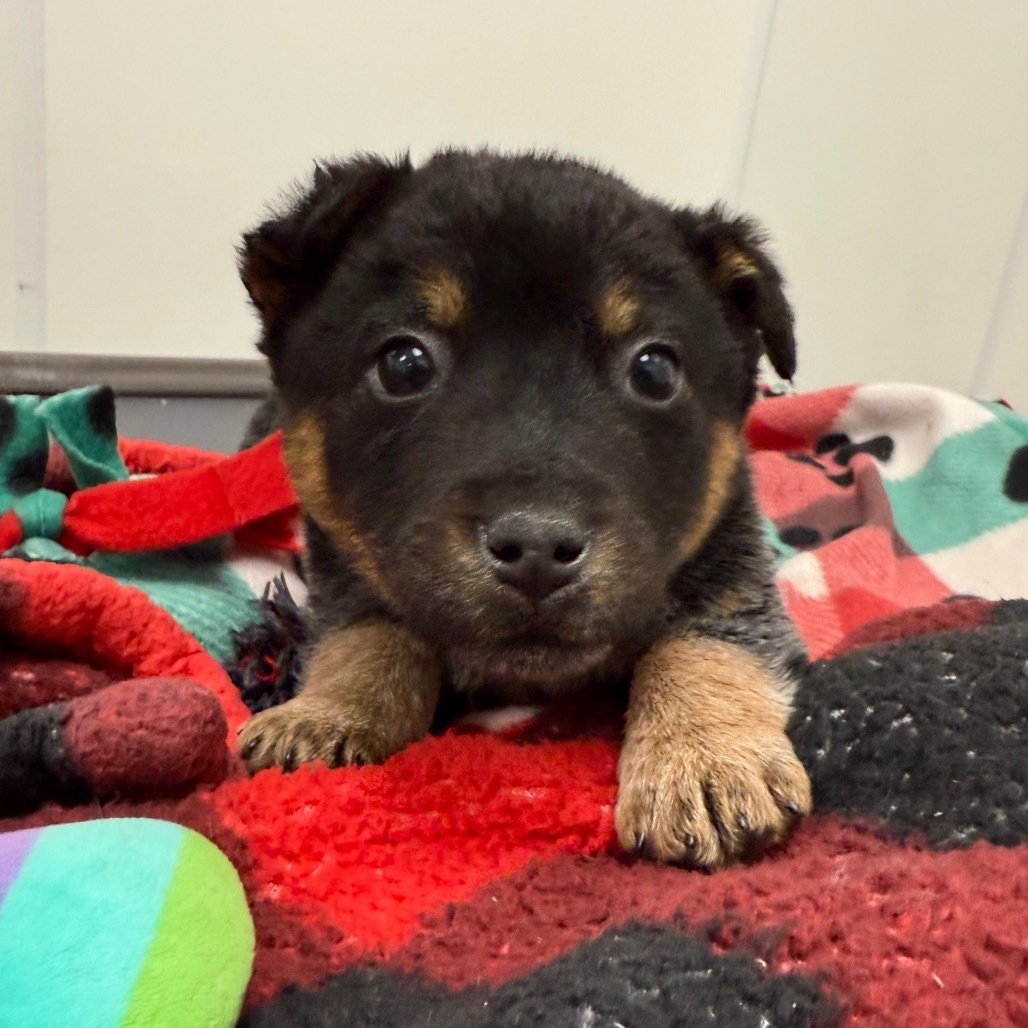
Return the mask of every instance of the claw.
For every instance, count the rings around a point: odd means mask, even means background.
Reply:
[[[640,855],[642,853],[646,839],[645,833],[639,833],[636,837],[635,851],[636,855]]]
[[[294,771],[298,765],[298,753],[296,743],[286,752],[283,764],[283,769],[288,772]]]
[[[242,748],[240,752],[242,757],[245,759],[249,757],[256,749],[262,740],[262,736],[258,735],[248,741]]]

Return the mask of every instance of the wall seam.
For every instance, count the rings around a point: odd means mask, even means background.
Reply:
[[[742,203],[756,125],[757,116],[766,74],[767,61],[775,28],[777,13],[777,0],[763,0],[747,70],[741,117],[731,159],[729,163],[729,178],[726,185],[725,198],[734,207],[738,208]]]
[[[983,391],[997,357],[1001,337],[1009,317],[1008,311],[1012,302],[1017,270],[1028,260],[1028,188],[1026,188],[1018,218],[1013,232],[982,342],[968,392],[975,397]]]

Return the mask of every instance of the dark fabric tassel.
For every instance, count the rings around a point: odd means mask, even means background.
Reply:
[[[306,613],[293,599],[283,576],[279,576],[268,585],[259,601],[260,620],[233,634],[235,658],[226,665],[226,670],[248,708],[255,713],[284,702],[296,695],[301,668],[303,649],[309,634]]]

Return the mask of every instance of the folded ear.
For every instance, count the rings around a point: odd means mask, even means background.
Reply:
[[[796,360],[792,310],[784,294],[782,276],[766,252],[764,232],[752,221],[742,217],[730,218],[719,204],[705,211],[681,210],[675,213],[676,223],[690,253],[697,259],[704,274],[719,298],[730,325],[759,332],[761,344],[775,370],[782,378],[791,380],[796,370]]]
[[[285,312],[320,289],[347,243],[385,208],[412,170],[408,157],[392,162],[373,156],[359,156],[342,163],[317,164],[311,182],[286,209],[244,235],[238,254],[239,274],[267,330]]]

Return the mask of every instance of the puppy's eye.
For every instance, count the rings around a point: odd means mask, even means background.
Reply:
[[[424,392],[432,385],[437,373],[436,364],[426,344],[415,336],[402,335],[392,337],[380,352],[372,372],[378,388],[390,397],[400,399],[412,397]]]
[[[655,403],[663,403],[672,399],[681,389],[683,382],[683,372],[678,358],[674,351],[666,345],[658,343],[651,343],[642,348],[634,354],[628,368],[628,384],[630,389],[638,398]]]

